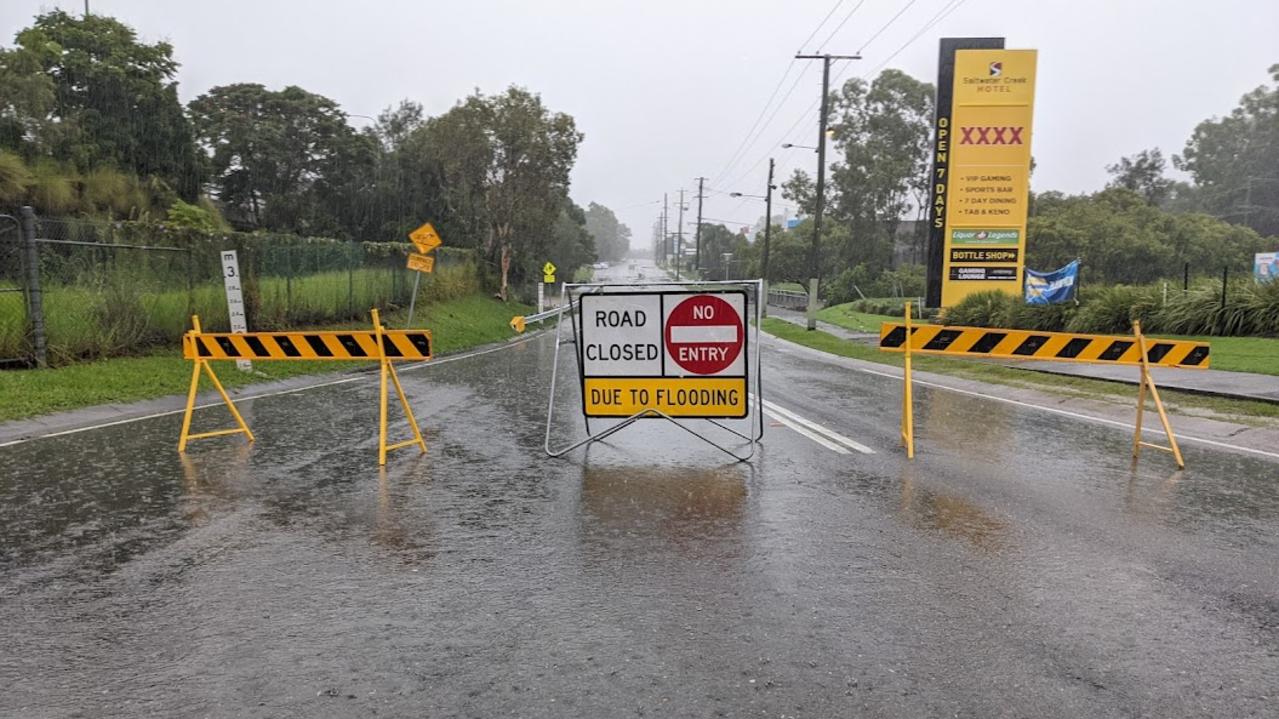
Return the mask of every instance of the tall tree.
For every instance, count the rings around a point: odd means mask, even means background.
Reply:
[[[92,15],[80,18],[58,10],[38,16],[33,26],[18,33],[17,45],[29,54],[21,58],[10,57],[9,68],[35,60],[53,83],[53,102],[43,127],[50,132],[42,140],[56,159],[70,161],[82,172],[106,165],[137,174],[162,178],[189,199],[194,199],[199,183],[198,165],[189,124],[178,101],[175,74],[178,66],[169,43],[141,43],[133,29],[108,16]],[[41,94],[35,82],[17,91],[29,97]]]
[[[614,212],[607,207],[591,201],[586,211],[586,227],[595,239],[596,250],[599,258],[610,261],[620,261],[629,253],[631,233],[630,228],[619,222]]]
[[[1228,221],[1245,224],[1264,235],[1279,235],[1279,163],[1279,63],[1269,69],[1273,85],[1259,87],[1243,96],[1239,105],[1225,118],[1205,120],[1197,126],[1180,156],[1174,156],[1174,166],[1191,173],[1198,187],[1197,196],[1204,210]]]
[[[242,83],[213,88],[188,104],[199,142],[208,154],[213,194],[223,203],[228,219],[238,226],[294,231],[305,234],[328,233],[339,225],[329,200],[339,201],[341,191],[372,164],[374,139],[358,135],[347,123],[345,113],[331,99],[291,86],[273,92],[258,84]]]
[[[1152,204],[1163,205],[1169,198],[1173,185],[1173,181],[1165,177],[1166,163],[1159,148],[1152,148],[1128,157],[1122,157],[1118,163],[1107,166],[1107,170],[1112,176],[1112,180],[1107,184],[1107,188],[1121,188],[1136,192]]]
[[[831,132],[841,157],[832,169],[832,219],[850,230],[840,250],[839,262],[844,266],[865,263],[876,273],[891,266],[897,224],[913,208],[917,217],[922,214],[927,195],[933,108],[934,87],[898,70],[884,70],[870,85],[860,79],[849,80],[832,98]]]
[[[442,116],[430,119],[421,130],[418,148],[439,174],[449,224],[455,226],[458,236],[478,238],[477,246],[500,270],[500,297],[507,298],[509,279],[527,277],[539,272],[553,228],[568,191],[570,174],[582,136],[570,115],[549,111],[537,95],[519,87],[513,87],[497,96],[471,95]]]

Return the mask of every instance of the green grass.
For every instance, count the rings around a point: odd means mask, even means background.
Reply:
[[[1047,391],[1068,396],[1117,401],[1135,405],[1135,387],[1109,381],[1044,373],[1013,368],[994,363],[933,356],[915,356],[912,363],[915,369],[1008,386]],[[865,343],[842,339],[821,331],[810,331],[792,323],[774,318],[764,318],[763,329],[774,336],[812,348],[840,356],[899,367],[903,365],[902,354],[885,352]],[[1210,414],[1253,424],[1257,418],[1279,418],[1279,405],[1257,401],[1227,399],[1165,389],[1161,393],[1169,407],[1190,414]]]
[[[1279,338],[1253,337],[1226,337],[1192,336],[1180,337],[1160,334],[1156,336],[1209,342],[1211,346],[1211,368],[1219,370],[1256,373],[1271,375],[1279,375]]]
[[[20,370],[0,372],[0,421],[26,418],[54,412],[101,404],[127,402],[185,393],[190,379],[191,364],[183,359],[176,341],[172,347],[143,356],[114,358],[44,370]],[[503,303],[479,294],[418,306],[413,325],[431,329],[437,355],[506,339],[514,335],[507,324],[513,315],[527,313],[530,308],[516,303]],[[303,375],[354,369],[365,364],[352,362],[254,362],[254,374],[238,372],[232,362],[215,362],[215,370],[224,384],[233,387]],[[403,327],[406,312],[400,311],[384,316],[384,324],[394,328]],[[324,325],[326,329],[367,328],[368,322],[349,321]],[[209,389],[207,379],[202,388]]]
[[[818,311],[817,316],[819,320],[857,332],[878,333],[883,322],[904,322],[904,316],[891,316],[871,314],[856,311],[851,308],[851,302],[828,307]],[[928,321],[916,318],[914,322],[923,324]]]

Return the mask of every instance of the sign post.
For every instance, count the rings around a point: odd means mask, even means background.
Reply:
[[[415,278],[406,325],[411,327],[421,277],[423,273],[433,273],[434,258],[430,253],[442,244],[442,240],[431,223],[427,222],[409,234],[409,237],[419,252],[409,254],[406,265],[408,269],[418,272]]]
[[[248,330],[241,284],[241,277],[238,266],[237,254],[235,250],[226,250],[221,252],[221,257],[229,315],[229,325],[232,333],[245,334]],[[237,360],[236,365],[239,370],[245,372],[252,372],[252,363],[247,360]]]

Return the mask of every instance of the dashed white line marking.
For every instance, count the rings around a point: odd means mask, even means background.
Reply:
[[[791,428],[828,447],[832,441],[840,445],[837,450],[847,455],[849,449],[865,454],[875,454],[874,450],[869,447],[818,423],[803,417],[796,413],[768,400],[762,400],[766,413]],[[814,437],[814,432],[824,438],[819,440]]]
[[[766,409],[765,413],[787,427],[799,434],[830,450],[840,454],[851,454],[850,450],[810,430],[779,413],[775,413],[772,409]]]

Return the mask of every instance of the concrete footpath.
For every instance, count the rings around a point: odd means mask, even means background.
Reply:
[[[1232,398],[1279,403],[1279,376],[1207,369],[1203,370],[1156,367],[1151,372],[1158,387],[1194,393]],[[1094,364],[1037,361],[1011,361],[1002,364],[1014,368],[1067,376],[1082,377],[1135,385],[1139,382],[1135,367]],[[878,341],[878,334],[857,332],[828,323],[819,321],[818,328],[840,338],[874,344]],[[770,307],[768,312],[770,316],[800,325],[805,325],[804,313]]]

